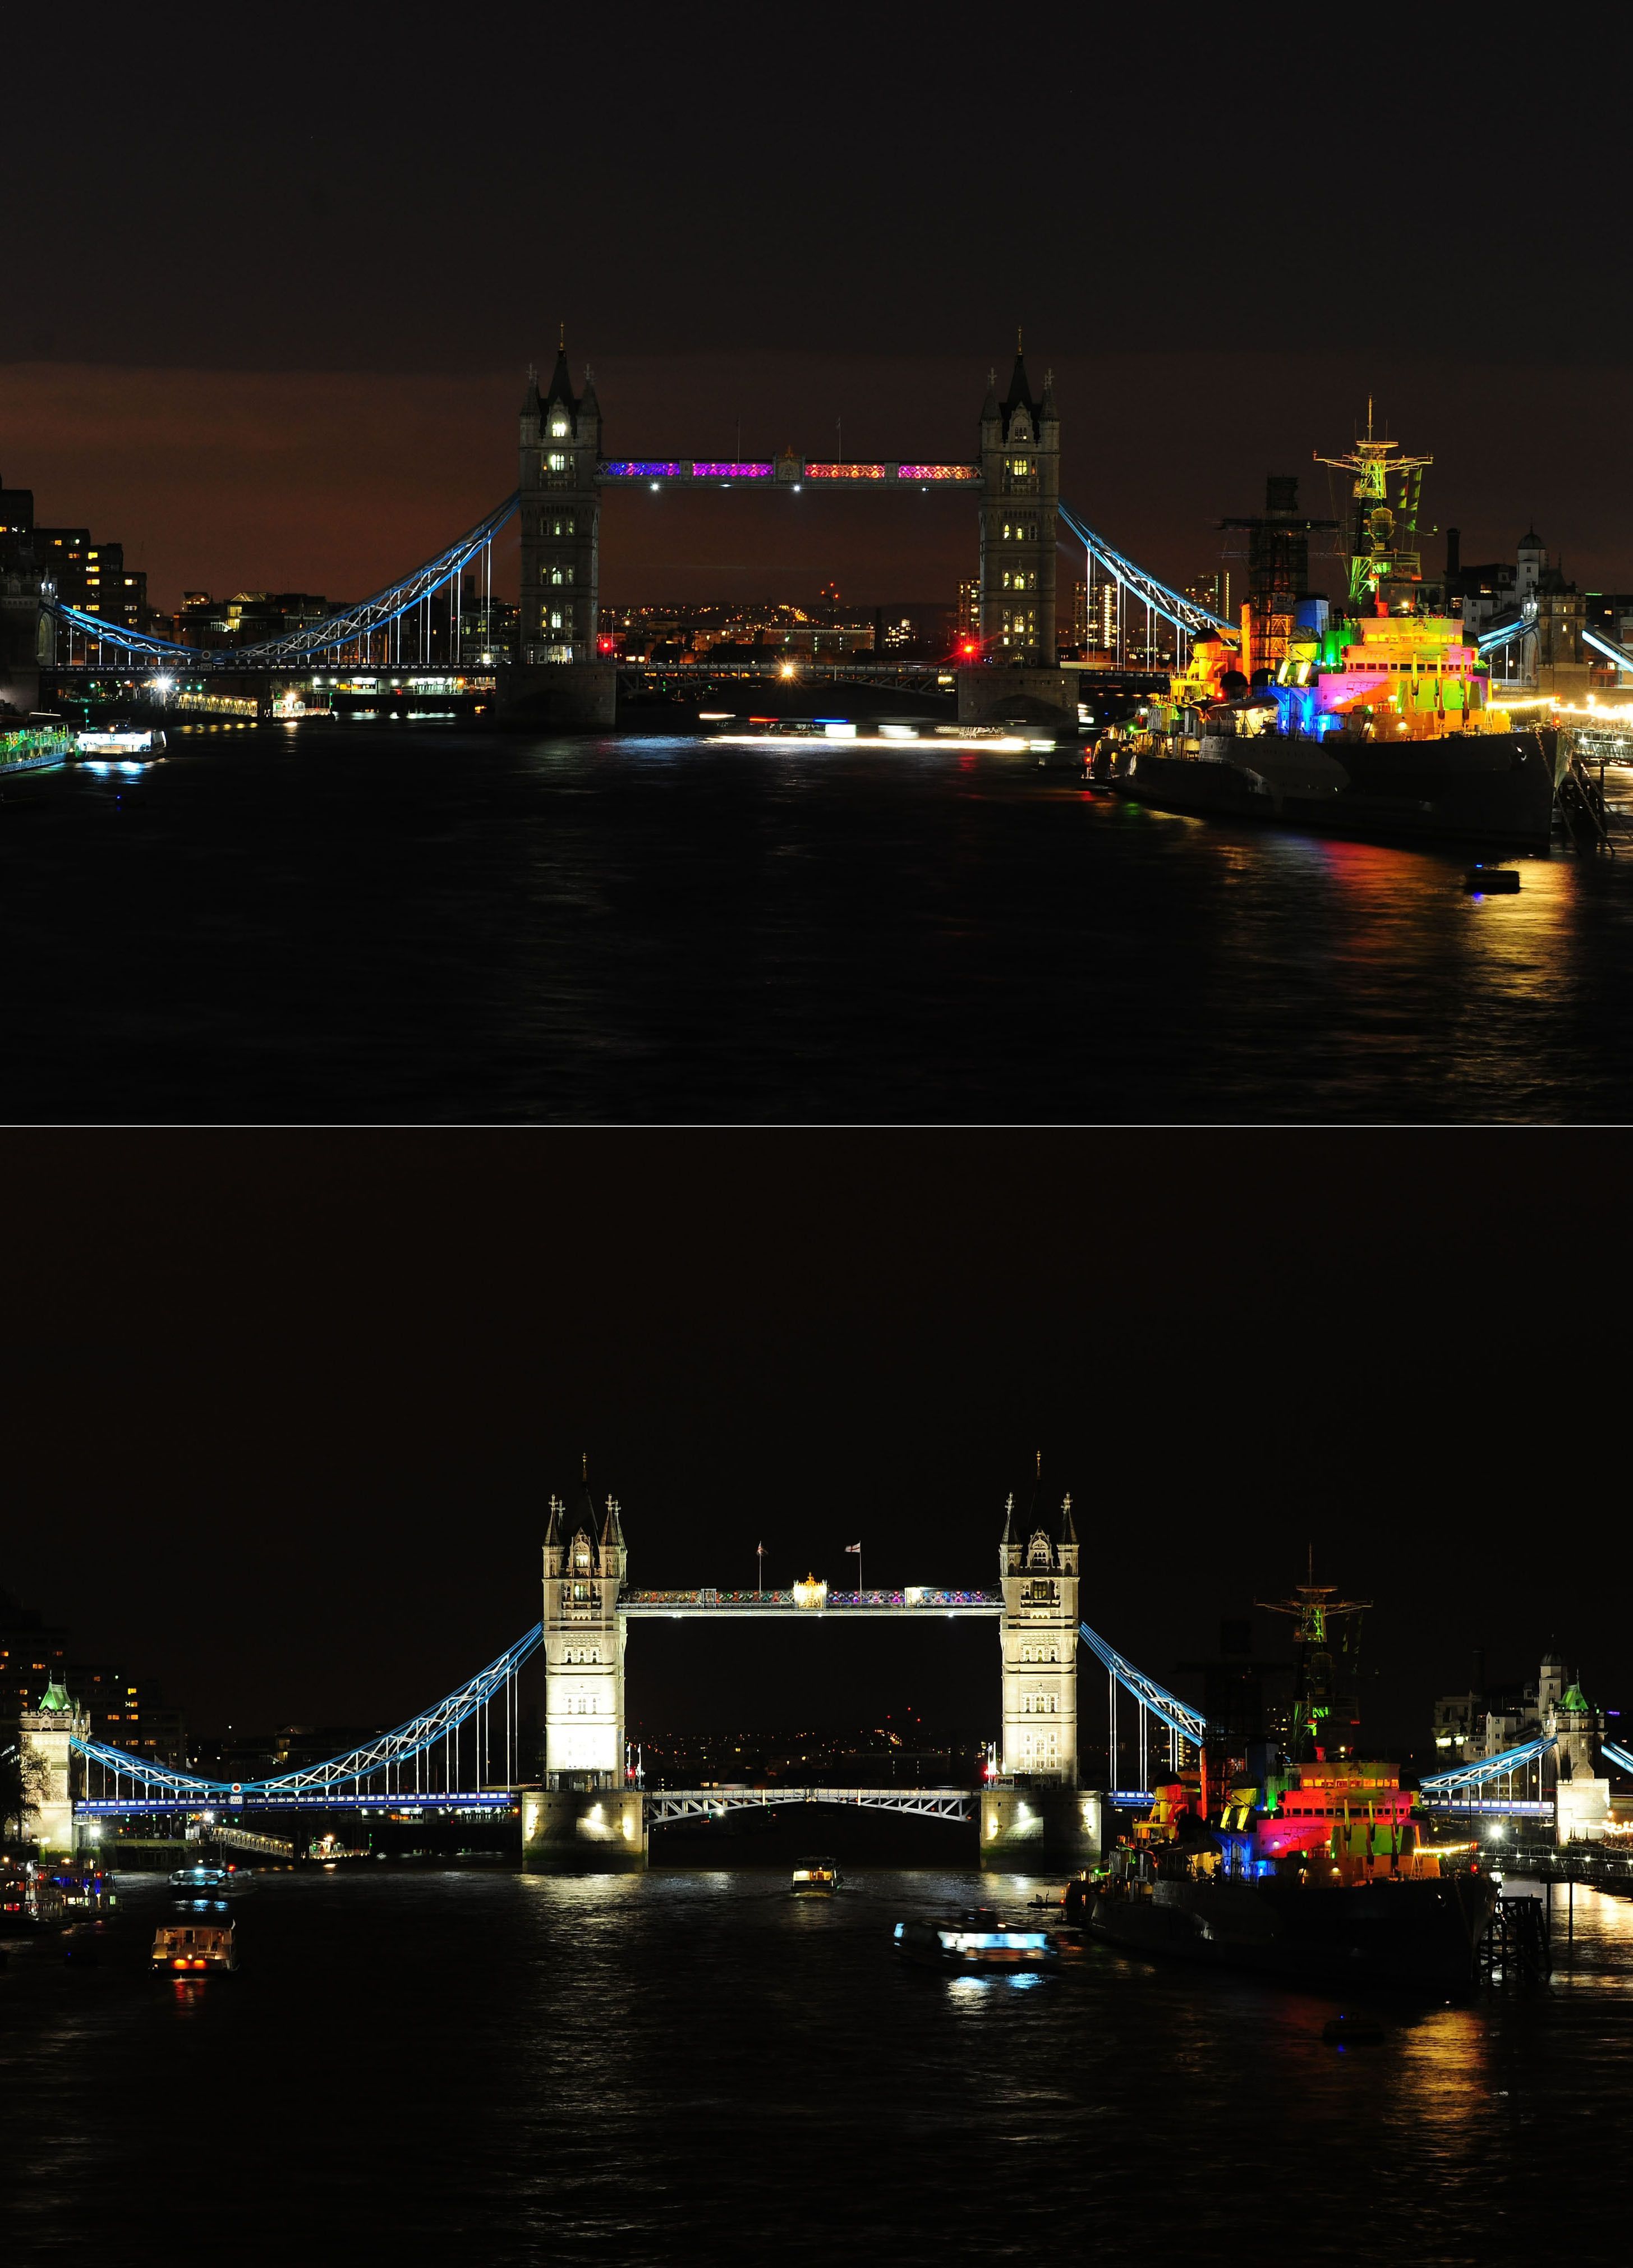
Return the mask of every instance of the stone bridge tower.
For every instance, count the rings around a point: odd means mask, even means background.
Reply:
[[[559,1498],[552,1497],[543,1552],[543,1609],[546,1705],[546,1783],[552,1788],[617,1788],[623,1784],[623,1624],[616,1607],[628,1562],[617,1504],[609,1497],[603,1519],[598,1521],[588,1488],[587,1466],[575,1508],[570,1513]]]
[[[626,1625],[618,1604],[628,1568],[618,1504],[609,1497],[599,1519],[590,1493],[586,1466],[574,1507],[552,1496],[543,1550],[544,1784],[520,1791],[524,1864],[562,1872],[636,1870],[644,1866],[647,1845],[642,1796],[625,1781],[623,1653]]]
[[[1040,1472],[1027,1517],[1019,1521],[1011,1495],[1000,1550],[1003,1739],[1002,1780],[982,1798],[982,1859],[983,1866],[1010,1872],[1080,1865],[1100,1853],[1104,1809],[1100,1794],[1078,1793],[1078,1679],[1079,1550],[1069,1495],[1054,1517],[1045,1508]]]
[[[531,374],[520,418],[520,659],[527,665],[592,663],[595,660],[599,614],[598,526],[600,502],[596,476],[600,451],[600,412],[588,370],[582,394],[573,394],[563,341],[547,394],[541,398],[536,375]]]
[[[993,372],[981,416],[980,446],[982,481],[980,573],[980,632],[983,661],[1000,666],[1015,664],[1053,671],[1056,666],[1056,577],[1060,439],[1051,373],[1047,374],[1040,399],[1032,394],[1022,354],[1018,350],[1007,395],[1000,403]]]
[[[1040,1483],[1027,1521],[1018,1528],[1012,1495],[1009,1499],[1000,1557],[1004,1611],[1002,1623],[1004,1740],[1004,1774],[1074,1786],[1078,1778],[1077,1727],[1078,1547],[1068,1495],[1056,1521],[1043,1513]]]

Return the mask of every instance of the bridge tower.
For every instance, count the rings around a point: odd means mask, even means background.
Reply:
[[[647,1844],[642,1796],[625,1783],[623,1653],[626,1625],[618,1603],[627,1572],[627,1553],[617,1502],[609,1497],[599,1519],[590,1494],[586,1462],[573,1509],[552,1495],[543,1550],[543,1608],[545,1709],[544,1785],[521,1791],[523,1862],[555,1871],[626,1871],[644,1867]]]
[[[1019,344],[1007,395],[1000,403],[993,372],[979,423],[982,481],[980,568],[980,632],[984,660],[1053,671],[1056,666],[1056,572],[1060,435],[1051,372],[1046,374],[1041,397],[1033,398]]]
[[[1042,1511],[1041,1474],[1030,1514],[1023,1528],[1017,1525],[1012,1494],[1008,1500],[1000,1558],[1004,1610],[1001,1628],[1003,1653],[1004,1773],[1073,1786],[1077,1781],[1077,1681],[1078,1548],[1068,1494],[1056,1521]]]
[[[591,374],[586,368],[582,394],[573,393],[563,338],[547,394],[541,398],[536,373],[531,373],[520,418],[520,658],[526,665],[594,663],[599,618],[599,494],[595,477],[600,453],[600,415]]]
[[[1078,1793],[1078,1685],[1079,1550],[1069,1494],[1054,1517],[1044,1505],[1040,1464],[1029,1513],[1018,1521],[1013,1494],[1008,1498],[999,1559],[1002,1594],[1003,1747],[1001,1785],[982,1792],[982,1859],[987,1867],[1017,1872],[1085,1862],[1100,1850],[1104,1811],[1099,1793]]]
[[[616,1605],[628,1565],[617,1503],[608,1497],[604,1517],[599,1523],[588,1489],[587,1461],[577,1504],[570,1514],[561,1499],[552,1496],[543,1551],[547,1786],[555,1788],[620,1788],[623,1780],[623,1624]]]

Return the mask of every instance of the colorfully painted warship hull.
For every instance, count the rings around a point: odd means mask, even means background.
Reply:
[[[1485,1875],[1455,1874],[1435,1880],[1380,1881],[1351,1887],[1309,1888],[1294,1880],[1156,1881],[1145,1895],[1089,1891],[1078,1901],[1084,1926],[1097,1939],[1138,1954],[1247,1970],[1312,1987],[1360,1984],[1440,1992],[1467,1990],[1474,1980],[1476,1949],[1494,1908],[1496,1887]]]
[[[1109,779],[1118,792],[1158,807],[1216,817],[1241,818],[1367,839],[1444,841],[1541,852],[1549,845],[1554,806],[1556,736],[1550,730],[1459,736],[1416,742],[1308,741],[1270,734],[1250,740],[1203,737],[1195,755],[1140,750],[1117,753]]]

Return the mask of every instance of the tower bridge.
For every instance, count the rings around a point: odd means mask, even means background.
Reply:
[[[1202,1734],[1202,1719],[1132,1667],[1079,1618],[1079,1550],[1069,1496],[1052,1510],[1037,1493],[1025,1517],[1008,1500],[994,1587],[834,1590],[814,1575],[782,1589],[641,1589],[629,1584],[629,1555],[617,1500],[595,1507],[585,1476],[573,1506],[552,1498],[543,1544],[541,1616],[518,1641],[427,1710],[339,1756],[251,1781],[231,1782],[143,1758],[93,1738],[68,1693],[55,1683],[23,1720],[24,1742],[40,1775],[35,1823],[45,1848],[64,1850],[112,1822],[145,1816],[232,1821],[337,1811],[519,1815],[524,1858],[544,1867],[623,1868],[644,1864],[651,1831],[679,1820],[799,1803],[832,1803],[979,1825],[983,1864],[1025,1868],[1077,1861],[1100,1847],[1108,1791],[1079,1786],[1078,1648],[1108,1668],[1110,1755],[1116,1756],[1116,1694],[1132,1697],[1140,1710],[1141,1782],[1148,1779],[1151,1719],[1167,1729],[1171,1764]],[[767,1619],[832,1624],[992,1621],[998,1638],[1003,1730],[997,1773],[981,1788],[645,1789],[630,1769],[626,1737],[624,1661],[630,1625],[644,1622],[715,1623]],[[517,1681],[541,1655],[545,1733],[541,1758],[523,1755]],[[1140,1799],[1138,1790],[1109,1793],[1111,1801]]]
[[[519,651],[513,664],[497,666],[499,709],[561,725],[609,725],[616,721],[618,669],[600,625],[600,534],[603,499],[620,491],[756,492],[967,497],[976,522],[979,592],[978,652],[955,671],[960,722],[977,722],[1021,697],[1075,723],[1077,714],[1056,658],[1056,562],[1062,533],[1083,549],[1091,585],[1098,574],[1117,587],[1119,611],[1136,605],[1173,626],[1180,646],[1203,628],[1235,634],[1224,619],[1162,582],[1101,536],[1060,494],[1061,425],[1051,373],[1035,393],[1019,344],[1005,393],[992,372],[977,422],[977,452],[967,460],[931,460],[920,452],[864,461],[809,460],[789,452],[768,460],[613,457],[604,452],[602,410],[590,372],[575,388],[563,342],[547,387],[531,372],[519,417],[518,489],[430,559],[357,605],[252,645],[203,649],[113,626],[61,600],[48,581],[40,584],[37,666],[66,682],[123,672],[280,681],[290,672],[460,666],[465,574],[478,576],[484,601],[492,598],[492,542],[516,517],[520,538]]]

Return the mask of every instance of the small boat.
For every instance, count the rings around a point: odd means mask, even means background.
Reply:
[[[837,1862],[828,1857],[807,1857],[797,1860],[792,1872],[791,1889],[795,1895],[831,1895],[839,1887],[842,1878]]]
[[[896,1949],[906,1959],[920,1965],[962,1973],[1048,1970],[1058,1966],[1062,1955],[1053,1933],[1041,1929],[1018,1929],[1008,1926],[998,1914],[980,1908],[960,1918],[916,1919],[896,1923],[894,1933]]]
[[[188,1973],[237,1970],[238,1962],[232,1924],[172,1923],[159,1926],[155,1933],[151,1957],[154,1972]]]
[[[173,1871],[169,1878],[172,1889],[191,1896],[207,1896],[223,1894],[232,1883],[232,1871],[221,1864],[210,1862],[200,1862]]]

